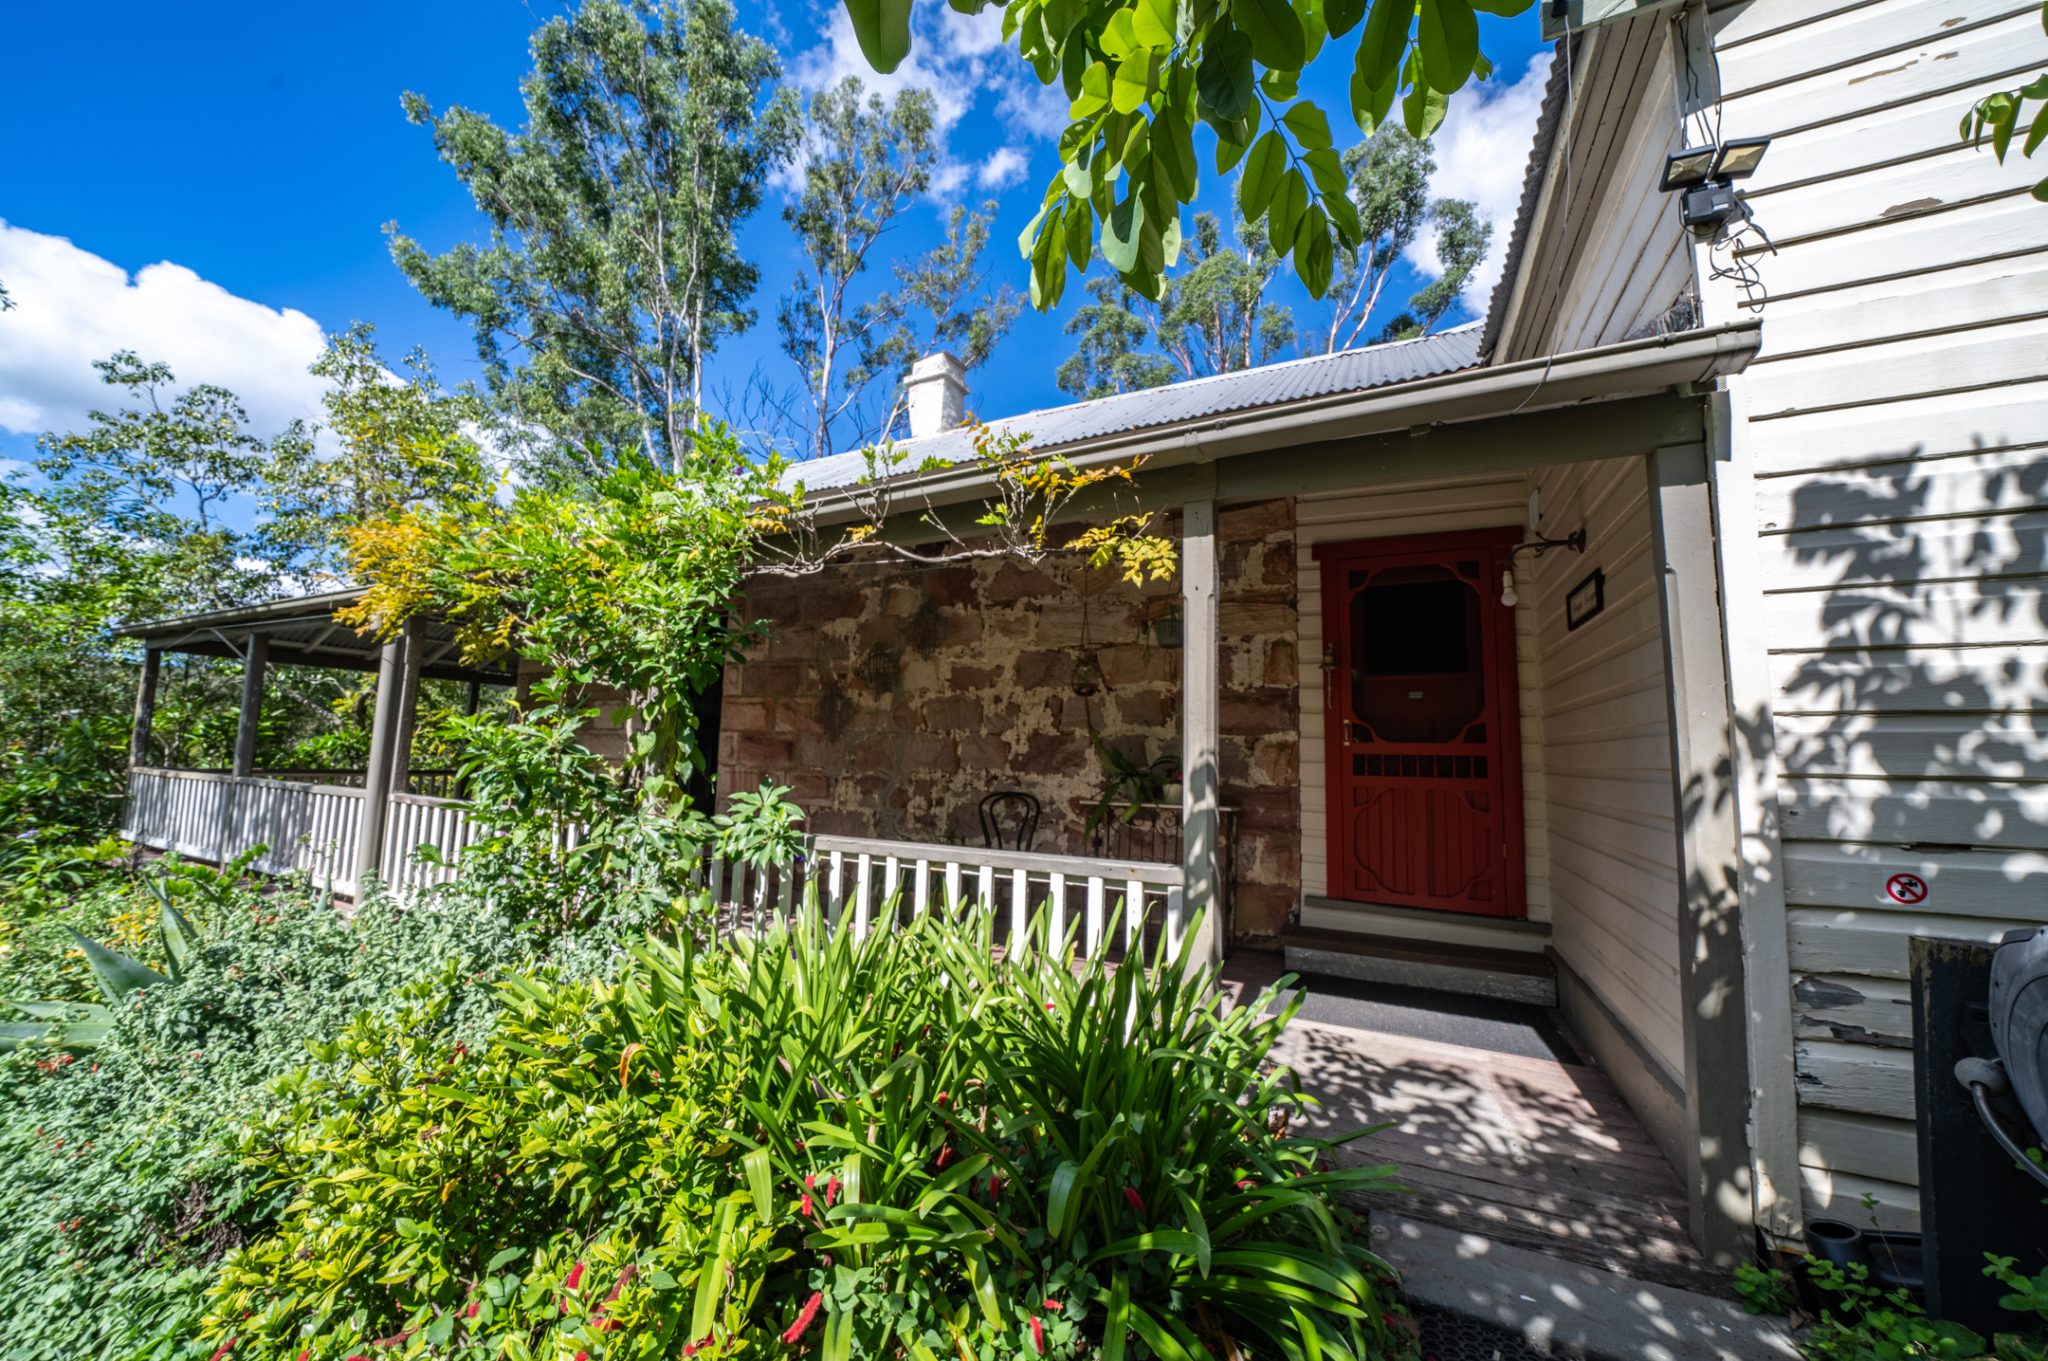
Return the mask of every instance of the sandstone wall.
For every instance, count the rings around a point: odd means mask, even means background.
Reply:
[[[1137,760],[1178,753],[1180,651],[1151,644],[1147,622],[1177,610],[1178,582],[1136,589],[1068,555],[1035,567],[1003,559],[936,565],[881,563],[839,568],[806,580],[763,580],[750,591],[746,612],[769,622],[771,637],[727,673],[719,756],[721,791],[751,789],[767,778],[789,786],[812,831],[980,845],[977,803],[997,788],[1023,788],[1044,807],[1035,849],[1081,854],[1085,817],[1104,779],[1088,727]],[[1300,875],[1295,580],[1292,503],[1283,499],[1221,511],[1223,801],[1238,808],[1235,848],[1236,934],[1250,939],[1276,932],[1297,900]],[[1092,658],[1100,682],[1090,688],[1083,658]]]

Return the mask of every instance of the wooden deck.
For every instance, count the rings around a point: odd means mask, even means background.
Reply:
[[[1323,1103],[1306,1123],[1312,1131],[1339,1134],[1391,1120],[1395,1127],[1346,1148],[1356,1161],[1397,1164],[1412,1193],[1387,1199],[1386,1207],[1410,1218],[1430,1221],[1643,1280],[1726,1294],[1726,1278],[1703,1260],[1686,1235],[1683,1185],[1607,1078],[1589,1062],[1540,1059],[1298,1019],[1283,1039],[1278,1056],[1299,1072],[1304,1089]],[[1226,980],[1240,989],[1262,988],[1282,972],[1276,955],[1239,951],[1226,964]]]

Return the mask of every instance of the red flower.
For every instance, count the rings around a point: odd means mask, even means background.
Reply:
[[[943,1170],[953,1158],[953,1151],[950,1144],[942,1146],[937,1156],[936,1163],[937,1170]]]
[[[808,1174],[804,1177],[803,1184],[806,1191],[815,1190],[815,1178],[814,1174]]]
[[[472,1318],[476,1317],[480,1310],[481,1301],[475,1301],[471,1303],[466,1312],[465,1317]]]
[[[992,1202],[998,1197],[1001,1185],[1001,1180],[999,1174],[991,1173],[988,1180],[987,1193]]]
[[[572,1292],[578,1289],[584,1272],[584,1264],[580,1261],[575,1264],[567,1275],[564,1282],[564,1288]]]
[[[780,1340],[788,1345],[798,1342],[821,1308],[823,1297],[821,1291],[814,1291],[803,1307],[794,1323],[780,1335]]]
[[[575,1354],[574,1361],[588,1361],[588,1355],[586,1351],[579,1349]]]
[[[798,1207],[800,1214],[809,1217],[813,1215],[813,1207],[810,1194],[806,1192],[801,1198]]]
[[[1123,1188],[1123,1193],[1130,1206],[1141,1215],[1145,1211],[1145,1206],[1141,1196],[1135,1188],[1127,1186]]]
[[[1055,1299],[1048,1298],[1042,1302],[1042,1308],[1048,1312],[1059,1312],[1061,1308],[1060,1303]]]
[[[839,1194],[842,1184],[835,1174],[828,1182],[825,1193],[825,1204],[828,1209]]]
[[[1035,1350],[1042,1355],[1045,1351],[1044,1331],[1041,1319],[1034,1315],[1029,1319]]]
[[[209,1361],[219,1361],[231,1351],[238,1341],[238,1337],[231,1337],[228,1341],[220,1346],[212,1355]]]
[[[949,1095],[943,1090],[937,1093],[935,1100],[936,1104],[941,1107],[946,1107],[949,1103]]]

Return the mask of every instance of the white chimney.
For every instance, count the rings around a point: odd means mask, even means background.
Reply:
[[[905,396],[911,437],[915,439],[935,435],[960,426],[965,418],[966,385],[964,368],[952,354],[941,351],[914,361],[905,379]]]

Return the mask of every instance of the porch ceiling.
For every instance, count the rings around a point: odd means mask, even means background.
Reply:
[[[196,656],[242,657],[250,639],[261,635],[269,640],[269,663],[367,671],[378,669],[383,643],[336,620],[335,613],[363,598],[361,590],[347,590],[278,600],[250,606],[129,624],[115,631],[117,636],[135,639],[150,649]],[[453,627],[435,619],[426,625],[427,653],[421,674],[427,678],[506,685],[515,679],[510,659],[480,666],[462,663]]]

